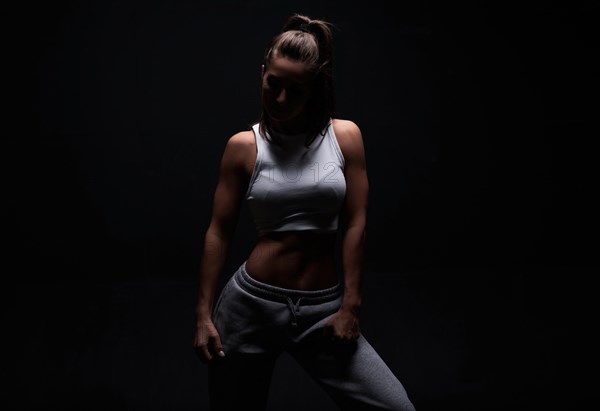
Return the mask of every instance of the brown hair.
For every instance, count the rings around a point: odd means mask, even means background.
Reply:
[[[308,70],[314,73],[313,90],[305,108],[309,111],[309,121],[308,134],[305,145],[309,146],[320,133],[324,134],[325,130],[331,118],[335,117],[336,113],[333,83],[333,34],[331,28],[332,24],[323,20],[310,18],[300,14],[292,14],[285,23],[280,33],[273,37],[265,50],[264,57],[265,68],[275,57],[284,57],[307,64]],[[259,122],[259,128],[262,135],[266,136],[265,130],[272,135],[270,119],[263,106]]]

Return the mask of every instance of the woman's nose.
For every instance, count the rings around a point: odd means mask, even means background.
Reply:
[[[284,105],[286,102],[286,92],[284,88],[282,88],[278,94],[276,98],[277,103],[281,105]]]

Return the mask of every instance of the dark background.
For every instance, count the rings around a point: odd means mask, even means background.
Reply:
[[[263,47],[293,11],[336,23],[335,77],[340,117],[354,120],[363,130],[371,186],[362,330],[406,387],[418,410],[564,409],[587,404],[596,388],[585,373],[592,370],[595,244],[592,162],[596,160],[592,144],[598,135],[598,6],[592,2],[370,2],[186,1],[125,1],[55,2],[4,7],[5,99],[8,103],[3,138],[5,246],[3,300],[2,377],[14,410],[207,410],[206,370],[192,353],[196,274],[222,150],[229,136],[255,122],[259,113],[259,78]],[[286,355],[277,366],[269,410],[330,410],[333,404]],[[244,207],[227,272],[232,272],[244,260],[256,236],[249,214]]]

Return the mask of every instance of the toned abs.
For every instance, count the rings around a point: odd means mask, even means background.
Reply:
[[[306,231],[296,231],[292,232],[272,232],[261,236],[258,240],[246,262],[246,269],[249,275],[259,281],[282,288],[305,290],[317,290],[335,286],[338,282],[334,255],[336,237],[335,233],[329,234]]]

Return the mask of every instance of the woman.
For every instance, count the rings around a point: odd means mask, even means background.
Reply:
[[[265,409],[270,379],[277,356],[285,349],[326,390],[340,407],[353,410],[374,409],[415,410],[402,385],[360,333],[359,318],[368,191],[364,149],[360,129],[351,121],[334,118],[335,112],[332,82],[332,34],[330,23],[296,14],[290,17],[279,34],[274,37],[266,49],[262,69],[262,115],[251,130],[239,132],[229,139],[223,154],[210,223],[206,233],[201,263],[194,346],[202,360],[208,363],[210,404],[213,410]],[[217,302],[213,304],[218,277],[225,264],[243,197],[247,200],[259,233],[258,239],[249,256],[224,287]],[[342,232],[342,261],[343,281],[339,281],[335,261],[336,234]]]

